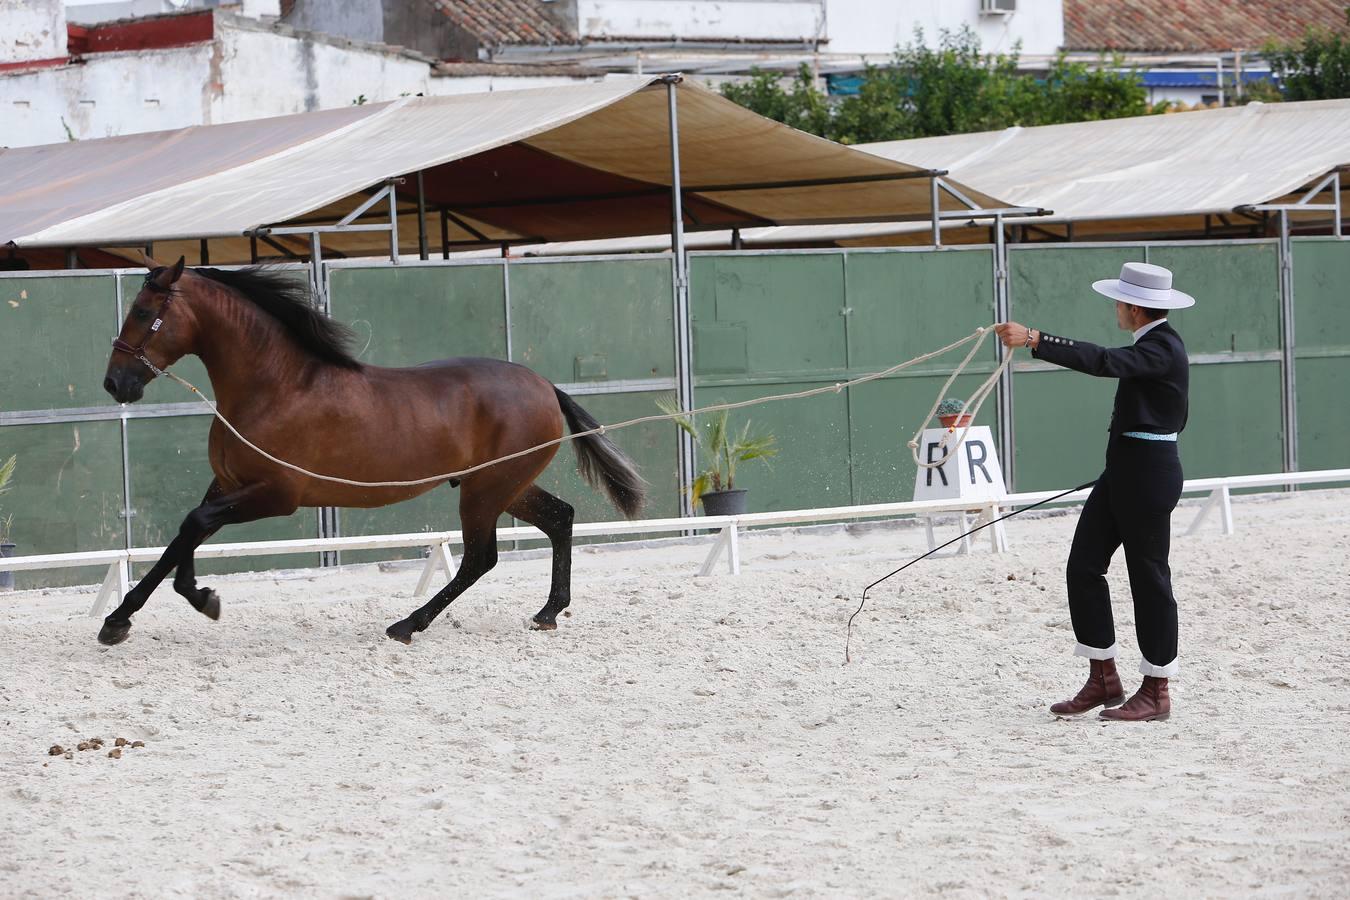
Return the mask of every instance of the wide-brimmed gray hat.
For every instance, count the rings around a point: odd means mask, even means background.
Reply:
[[[1119,279],[1098,280],[1091,285],[1096,292],[1113,299],[1138,306],[1159,309],[1179,309],[1193,306],[1196,302],[1192,296],[1172,288],[1172,272],[1164,267],[1144,263],[1126,262],[1122,267]]]

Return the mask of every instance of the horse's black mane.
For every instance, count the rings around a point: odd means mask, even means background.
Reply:
[[[355,337],[348,327],[324,314],[309,302],[307,286],[286,273],[259,267],[230,270],[194,267],[193,272],[235,290],[281,323],[302,348],[325,362],[345,368],[360,369],[363,365],[352,355],[351,346]]]

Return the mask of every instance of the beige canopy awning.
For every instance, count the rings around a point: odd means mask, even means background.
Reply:
[[[1259,205],[1295,204],[1337,170],[1350,167],[1350,99],[1240,106],[1239,107],[859,145],[859,149],[911,165],[947,167],[952,178],[1016,205],[1054,210],[1050,215],[1021,222],[1030,238],[1066,239],[1071,225],[1074,239],[1153,237],[1243,236],[1263,228]],[[930,243],[929,226],[910,222],[771,227],[741,230],[738,238],[744,247],[877,246]],[[669,240],[656,232],[644,239],[550,245],[527,251],[542,254],[588,253],[662,249]],[[946,220],[943,243],[987,242],[991,239],[988,219],[973,227],[960,218]],[[1334,214],[1327,209],[1305,207],[1289,211],[1294,228],[1328,230]],[[732,232],[704,233],[691,240],[690,247],[725,248],[732,244]],[[1334,205],[1334,180],[1309,199],[1313,207]],[[1350,190],[1350,173],[1339,178],[1341,191]]]
[[[622,76],[580,85],[427,98],[176,131],[0,151],[5,190],[0,200],[0,241],[26,248],[157,244],[156,254],[168,255],[174,242],[211,238],[212,262],[247,261],[250,235],[261,235],[275,247],[302,254],[308,252],[308,236],[282,231],[336,223],[394,178],[396,184],[400,248],[415,253],[420,230],[432,246],[582,240],[658,233],[670,228],[672,175],[669,88],[662,77]],[[696,84],[680,80],[675,85],[685,225],[689,231],[823,223],[930,220],[933,168],[860,152],[765,119]],[[324,251],[355,256],[388,251],[388,232],[346,231],[322,235]],[[951,185],[977,205],[1008,206],[986,193],[954,181]],[[380,202],[351,223],[389,222],[388,203]],[[953,213],[966,207],[948,193],[940,192],[940,209]]]

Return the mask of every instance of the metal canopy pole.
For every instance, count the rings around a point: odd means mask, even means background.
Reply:
[[[390,237],[390,259],[393,264],[397,265],[399,261],[398,216],[397,203],[397,196],[394,182],[390,181],[387,188],[388,192],[390,223],[389,227]]]
[[[1279,271],[1282,389],[1282,421],[1284,433],[1283,454],[1283,465],[1286,472],[1298,471],[1298,439],[1297,402],[1295,378],[1295,336],[1292,245],[1288,209],[1280,209],[1279,214]]]
[[[670,75],[663,79],[667,87],[669,118],[669,136],[671,155],[672,247],[674,254],[674,281],[675,370],[678,403],[682,411],[689,412],[693,409],[692,345],[690,327],[688,262],[685,251],[677,101],[677,87],[682,78],[678,75]],[[685,431],[678,430],[678,470],[681,487],[680,498],[681,516],[693,516],[692,496],[687,489],[693,485],[695,460],[693,440]]]
[[[934,175],[930,180],[932,238],[934,247],[941,248],[940,215],[939,178]]]
[[[1342,238],[1342,209],[1341,186],[1341,170],[1337,169],[1332,187],[1334,192],[1334,214],[1333,235],[1337,238]]]
[[[1011,365],[1001,373],[997,390],[998,430],[998,446],[1001,465],[1008,490],[1015,490],[1015,438],[1013,414],[1013,373]],[[996,215],[994,224],[995,238],[995,319],[1001,323],[1012,319],[1008,279],[1009,275],[1008,254],[1002,217]],[[1014,353],[1015,349],[1004,347],[1001,341],[995,341],[1000,365],[1007,354]]]
[[[428,259],[428,240],[426,228],[426,211],[423,170],[419,170],[416,175],[418,219],[419,259],[424,261]]]

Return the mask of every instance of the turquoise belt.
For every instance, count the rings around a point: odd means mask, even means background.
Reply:
[[[1143,432],[1131,431],[1122,433],[1123,436],[1133,438],[1151,441],[1163,441],[1176,442],[1178,439],[1178,433],[1159,434]]]

